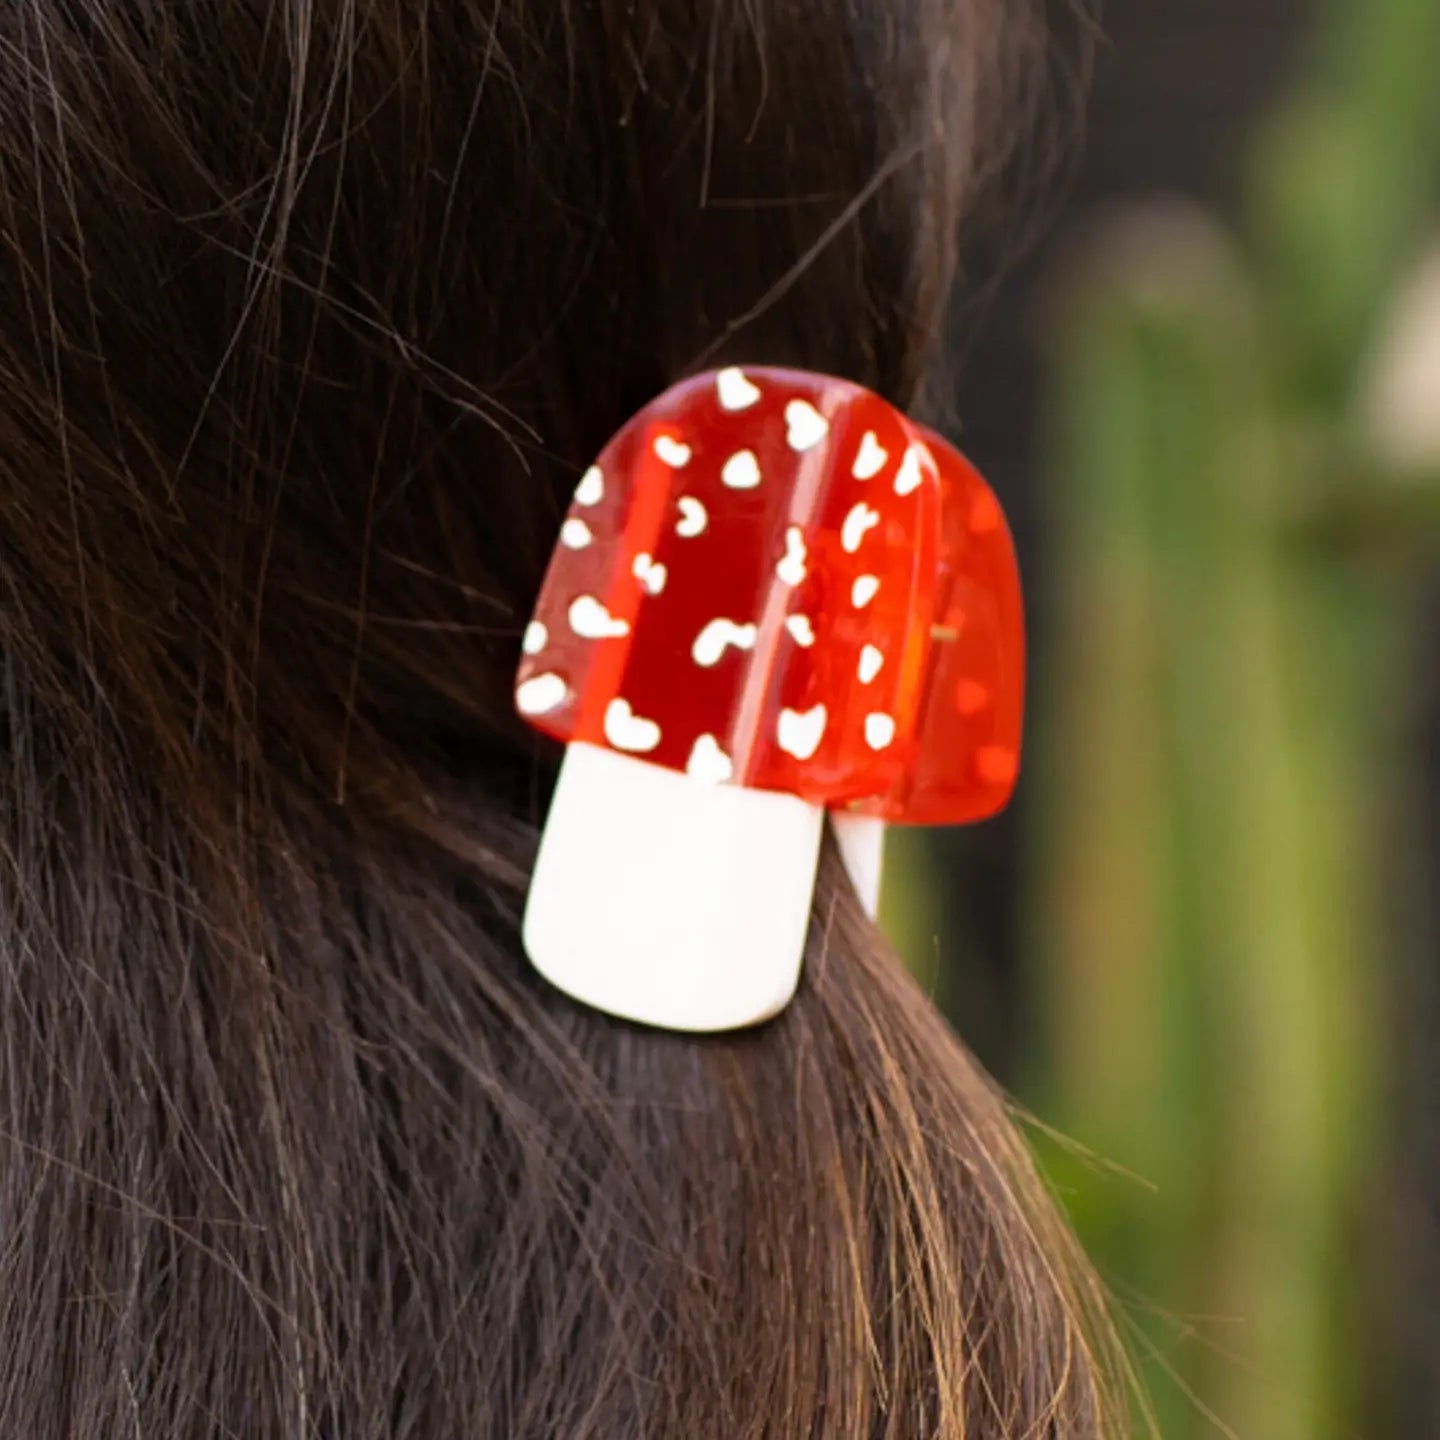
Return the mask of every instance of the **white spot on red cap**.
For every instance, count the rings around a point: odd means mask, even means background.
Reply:
[[[599,466],[591,466],[584,474],[575,492],[574,498],[576,503],[585,507],[590,507],[599,503],[604,498],[604,476]]]
[[[630,627],[627,621],[611,616],[604,604],[591,595],[581,595],[569,606],[568,617],[572,630],[583,639],[600,639],[621,637],[629,634]]]
[[[785,555],[777,564],[776,573],[781,582],[789,586],[798,586],[805,580],[807,573],[807,549],[802,530],[797,526],[787,527],[785,538]]]
[[[689,496],[682,496],[676,501],[681,516],[676,525],[676,533],[683,538],[694,538],[704,533],[708,525],[708,516],[704,505],[696,498]]]
[[[663,591],[668,577],[668,571],[665,565],[657,563],[650,554],[643,552],[636,556],[632,566],[632,572],[649,595],[658,595]]]
[[[829,423],[812,404],[802,399],[795,399],[788,403],[785,410],[787,426],[787,443],[792,450],[803,453],[813,448],[824,440],[829,431]]]
[[[528,679],[516,687],[516,705],[520,713],[527,716],[542,715],[553,711],[565,703],[569,695],[569,688],[566,682],[559,674],[545,673]]]
[[[935,470],[933,457],[927,448],[917,442],[909,446],[894,481],[894,490],[897,495],[906,496],[918,489],[924,479],[925,469]]]
[[[729,782],[733,778],[734,770],[733,761],[721,748],[715,736],[706,734],[699,737],[695,743],[687,764],[687,775],[706,784],[721,784]]]
[[[654,749],[661,741],[661,728],[656,722],[636,715],[627,700],[616,697],[607,707],[604,718],[604,732],[607,739],[616,749],[636,753],[645,753]]]
[[[528,655],[535,655],[540,653],[545,647],[548,642],[548,631],[546,626],[538,621],[531,621],[525,630],[522,645],[523,652]]]
[[[750,407],[760,399],[761,391],[738,367],[727,367],[718,373],[716,379],[717,394],[721,407],[728,411],[739,411]]]
[[[757,488],[761,482],[761,474],[757,458],[752,450],[743,450],[731,456],[722,469],[721,477],[724,484],[729,488],[739,490],[747,490]]]
[[[863,609],[870,604],[878,593],[880,588],[880,580],[875,576],[868,573],[857,578],[852,587],[851,598],[855,607]]]
[[[880,712],[868,714],[864,723],[865,736],[867,743],[873,750],[881,751],[889,747],[895,738],[896,730],[896,722],[891,715]]]
[[[858,666],[858,677],[863,684],[869,684],[877,677],[884,665],[884,656],[882,651],[873,644],[868,644],[862,649]]]
[[[802,761],[808,761],[817,751],[825,733],[828,717],[826,706],[822,703],[805,712],[782,708],[777,722],[777,744],[781,750]]]
[[[692,657],[699,666],[709,668],[717,664],[730,646],[744,650],[753,650],[757,636],[757,627],[753,624],[738,624],[726,618],[717,618],[706,625],[697,637],[692,647]]]
[[[804,648],[810,648],[815,642],[815,636],[812,624],[808,616],[801,614],[794,614],[786,618],[786,628],[797,644]]]
[[[868,531],[879,523],[879,513],[874,509],[863,502],[854,506],[847,515],[842,525],[841,537],[842,547],[846,553],[853,554],[858,551]]]
[[[673,436],[661,434],[653,443],[654,454],[664,463],[672,468],[684,468],[689,462],[692,456],[692,448]]]
[[[883,469],[889,458],[889,452],[882,447],[875,432],[867,431],[863,438],[855,460],[852,472],[854,478],[864,481],[871,479]]]
[[[586,548],[592,543],[593,537],[591,530],[584,520],[577,517],[571,517],[566,520],[562,526],[560,534],[561,543],[571,550],[580,550]]]

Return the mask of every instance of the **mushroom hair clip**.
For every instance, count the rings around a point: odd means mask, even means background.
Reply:
[[[753,1025],[782,1011],[798,985],[824,820],[828,812],[850,874],[873,916],[885,825],[972,823],[1004,808],[1017,781],[1023,700],[1024,630],[1016,556],[999,503],[978,474],[950,445],[859,385],[810,372],[734,366],[677,384],[631,419],[581,478],[527,632],[515,692],[520,715],[567,746],[536,863],[524,923],[524,945],[536,969],[573,998],[617,1016],[676,1031],[713,1032]]]

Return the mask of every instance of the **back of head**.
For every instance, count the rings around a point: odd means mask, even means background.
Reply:
[[[824,859],[802,993],[782,1019],[753,1033],[704,1041],[647,1032],[580,1009],[538,980],[520,955],[518,919],[555,757],[514,719],[509,693],[522,629],[576,476],[622,419],[691,368],[736,357],[846,374],[904,405],[924,371],[952,277],[954,239],[1021,49],[1003,0],[663,0],[276,0],[16,0],[0,21],[0,1229],[0,1430],[35,1437],[778,1437],[1085,1437],[1109,1433],[1108,1367],[1089,1282],[1042,1199],[998,1100],[866,923],[833,854]]]

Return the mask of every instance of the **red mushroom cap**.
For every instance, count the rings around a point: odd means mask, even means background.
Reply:
[[[889,819],[969,817],[997,795],[1000,749],[1018,746],[1018,690],[996,701],[1011,660],[997,649],[1019,623],[1018,589],[1003,520],[979,477],[937,437],[921,431],[877,396],[849,382],[788,370],[750,367],[700,375],[665,392],[616,435],[580,483],[540,596],[517,682],[517,706],[532,724],[563,741],[594,744],[708,781],[785,792],[824,806],[856,805]],[[984,610],[975,589],[1011,585],[961,643],[945,640],[947,617]],[[948,752],[978,738],[996,752],[992,763]],[[968,510],[942,518],[942,490]],[[992,777],[977,791],[977,764]]]

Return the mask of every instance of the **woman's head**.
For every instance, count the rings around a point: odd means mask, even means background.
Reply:
[[[999,0],[748,0],[717,4],[490,0],[19,0],[0,16],[0,1198],[5,1247],[0,1404],[8,1434],[381,1437],[1088,1436],[1102,1433],[1107,1371],[1091,1347],[1090,1296],[992,1094],[866,925],[832,855],[823,866],[804,988],[778,1024],[719,1042],[653,1035],[577,1009],[534,977],[519,954],[518,915],[554,759],[511,714],[510,685],[523,625],[578,471],[620,421],[685,371],[730,357],[831,370],[908,402],[939,333],[960,222],[992,163],[1008,99],[1034,75],[1028,24]]]

